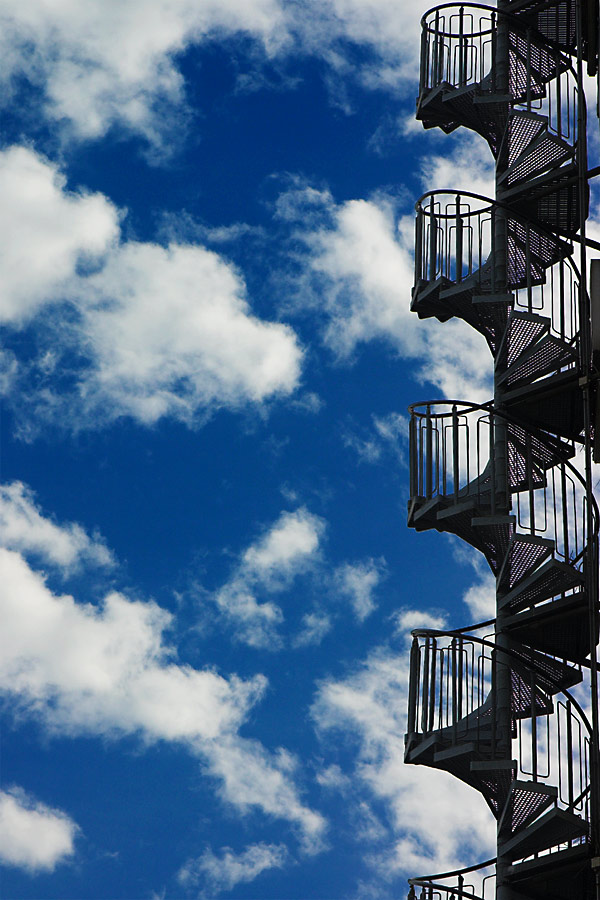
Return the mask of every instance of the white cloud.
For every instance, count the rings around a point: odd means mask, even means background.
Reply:
[[[29,796],[21,789],[15,787],[0,791],[0,860],[4,865],[21,868],[32,874],[44,871],[50,872],[73,855],[75,838],[78,831],[76,824],[63,812],[49,807]]]
[[[255,595],[260,592],[274,592],[283,590],[296,575],[313,565],[318,556],[320,540],[325,527],[322,519],[302,508],[293,512],[284,512],[262,537],[243,552],[228,582],[212,595],[212,599],[223,617],[230,624],[237,639],[255,647],[278,649],[282,644],[276,628],[283,622],[283,614],[279,606],[271,601],[259,602]]]
[[[239,735],[238,730],[265,692],[267,681],[260,673],[246,680],[176,663],[176,651],[163,640],[172,616],[152,602],[133,601],[114,591],[98,607],[76,602],[70,595],[55,596],[17,552],[1,549],[0,558],[0,690],[16,716],[26,716],[42,722],[50,734],[72,735],[91,734],[115,739],[124,735],[138,735],[144,742],[178,741],[203,760],[208,773],[219,781],[222,799],[242,812],[254,808],[292,823],[309,851],[317,848],[326,825],[324,818],[303,804],[295,783],[296,763],[283,748],[272,754],[257,742]]]
[[[267,814],[288,820],[296,825],[303,850],[308,853],[316,853],[323,849],[323,839],[326,828],[325,818],[320,814],[306,807],[302,802],[293,781],[298,764],[298,760],[282,747],[274,753],[268,753],[263,746],[256,741],[224,738],[206,747],[205,751],[209,759],[212,773],[220,777],[222,784],[220,791],[221,798],[242,810],[257,807]]]
[[[184,102],[183,80],[176,63],[176,55],[192,44],[218,35],[249,34],[268,52],[274,52],[286,36],[280,5],[276,0],[130,0],[88,0],[83,4],[73,0],[50,4],[37,0],[20,5],[5,1],[0,4],[0,32],[3,36],[1,72],[7,82],[14,76],[25,76],[45,92],[47,116],[58,122],[68,123],[76,138],[101,137],[112,124],[120,124],[140,134],[160,148],[173,126],[174,114]]]
[[[112,204],[101,194],[67,191],[65,178],[55,166],[26,147],[15,146],[0,152],[0,190],[3,200],[0,210],[0,227],[4,236],[0,246],[1,297],[0,320],[18,327],[35,315],[44,304],[61,299],[65,284],[73,275],[79,261],[97,257],[106,252],[118,237],[118,213]]]
[[[371,798],[385,803],[397,838],[393,846],[383,853],[379,849],[370,856],[370,863],[385,880],[398,874],[417,875],[429,871],[449,870],[472,862],[471,855],[490,855],[494,842],[494,825],[483,797],[445,773],[403,764],[406,721],[408,672],[408,641],[406,649],[398,653],[382,648],[371,653],[355,672],[342,680],[329,679],[321,684],[313,709],[316,725],[322,733],[334,731],[344,736],[344,742],[357,747],[354,783],[364,789]],[[431,809],[435,811],[436,828],[431,828]],[[410,627],[409,616],[405,615],[404,624]]]
[[[349,601],[357,621],[362,622],[372,613],[376,606],[373,594],[385,571],[385,564],[383,560],[368,559],[354,564],[346,563],[338,567],[334,574],[334,584],[340,596]]]
[[[490,390],[491,357],[484,338],[464,322],[454,319],[442,324],[433,319],[422,322],[410,310],[410,292],[414,280],[412,258],[414,238],[412,220],[396,221],[391,203],[381,198],[370,200],[352,200],[336,205],[330,194],[297,183],[279,199],[278,215],[298,226],[298,234],[308,246],[307,273],[298,302],[306,304],[308,295],[313,307],[325,315],[324,341],[340,360],[349,360],[363,342],[386,341],[403,359],[415,361],[414,375],[417,380],[435,385],[446,396],[479,401],[488,398]]]
[[[494,159],[486,141],[473,132],[460,132],[453,139],[453,151],[440,154],[435,154],[424,157],[421,163],[421,181],[424,191],[439,190],[459,191],[464,190],[490,197],[495,196],[495,172]]]
[[[66,525],[59,525],[42,515],[37,505],[32,491],[22,483],[17,481],[0,487],[0,541],[6,549],[17,550],[26,555],[30,553],[38,555],[44,560],[60,567],[68,572],[85,562],[102,566],[113,566],[115,561],[110,551],[98,536],[90,537],[79,524],[73,523]]]
[[[331,618],[326,614],[314,612],[305,614],[302,618],[302,629],[295,637],[293,643],[294,647],[299,647],[312,646],[320,644],[326,634],[331,630],[332,626]]]
[[[0,74],[7,88],[22,76],[41,89],[46,115],[55,122],[66,125],[73,136],[86,139],[100,138],[112,125],[120,125],[144,137],[158,153],[164,152],[180,125],[185,104],[185,87],[176,56],[203,41],[239,36],[251,39],[245,49],[251,54],[283,59],[292,54],[311,54],[326,61],[329,85],[335,98],[344,105],[345,86],[352,75],[370,89],[412,90],[418,61],[419,15],[428,5],[422,0],[410,6],[382,0],[324,0],[316,5],[312,0],[289,3],[284,0],[128,0],[127,4],[114,0],[64,0],[59,4],[33,0],[21,5],[2,0],[0,7]],[[360,64],[348,52],[348,43],[362,47]]]
[[[20,386],[13,362],[7,389],[21,389],[17,411],[30,418],[29,427],[52,420],[74,428],[101,426],[125,415],[150,426],[166,415],[193,425],[217,408],[261,404],[274,397],[290,394],[298,385],[303,352],[289,326],[256,318],[248,303],[244,281],[235,268],[216,253],[198,245],[119,242],[118,213],[102,196],[66,192],[64,178],[52,164],[23,147],[0,152],[0,182],[8,185],[3,208],[7,237],[0,252],[3,315],[15,330],[33,321],[42,349],[35,362],[22,365]],[[30,369],[43,378],[44,390],[28,386],[27,375]],[[55,317],[35,315],[51,303]]]
[[[40,575],[34,572],[17,553],[0,549],[0,612],[3,624],[0,640],[0,688],[21,711],[28,711],[43,719],[50,729],[70,733],[140,733],[148,740],[184,740],[209,739],[236,729],[265,689],[265,679],[259,675],[245,682],[233,676],[229,680],[209,670],[200,671],[171,662],[173,651],[163,643],[163,634],[172,617],[153,603],[133,602],[117,592],[109,594],[100,608],[76,602],[70,595],[54,596]]]
[[[178,881],[187,888],[202,885],[203,891],[213,896],[225,890],[231,891],[237,884],[251,882],[263,872],[275,868],[281,868],[287,863],[288,853],[286,845],[259,843],[249,846],[238,855],[229,847],[222,848],[218,856],[209,848],[198,858],[189,860],[178,873]]]

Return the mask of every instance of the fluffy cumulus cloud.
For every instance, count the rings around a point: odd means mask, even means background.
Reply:
[[[41,717],[50,729],[73,733],[141,733],[147,740],[183,740],[210,739],[237,728],[265,688],[264,678],[257,676],[245,682],[232,676],[229,680],[210,670],[200,671],[172,662],[173,654],[163,640],[163,633],[170,623],[170,615],[154,604],[130,600],[117,592],[109,594],[101,607],[78,603],[71,596],[52,594],[41,575],[33,571],[18,553],[4,549],[0,551],[1,588],[0,607],[2,621],[0,687],[5,696],[12,698],[14,708]]]
[[[376,843],[369,857],[374,870],[384,879],[400,874],[410,875],[454,869],[488,853],[494,845],[494,831],[487,808],[482,798],[467,786],[453,784],[449,791],[447,773],[410,767],[403,764],[406,721],[408,675],[408,650],[403,648],[397,651],[382,648],[374,651],[347,678],[326,680],[321,684],[313,710],[315,722],[322,733],[341,734],[352,740],[357,749],[353,783],[361,786],[372,802],[385,803],[397,840],[384,851]],[[418,626],[439,627],[442,622],[418,611],[406,610],[398,619],[398,630]],[[431,809],[435,809],[436,829],[431,828]],[[400,638],[407,648],[403,633]]]
[[[255,647],[276,649],[282,644],[277,630],[283,619],[282,609],[271,600],[259,600],[256,595],[284,590],[293,578],[314,564],[318,557],[320,541],[325,527],[324,521],[304,508],[292,512],[284,512],[260,538],[243,552],[228,582],[212,595],[212,599],[224,620],[230,624],[236,639]]]
[[[0,542],[5,548],[18,551],[26,555],[31,553],[69,573],[84,563],[109,567],[114,565],[114,558],[102,539],[96,535],[90,537],[81,526],[75,523],[60,525],[43,515],[35,501],[32,491],[20,481],[0,486]]]
[[[358,563],[345,563],[337,569],[334,575],[335,584],[340,596],[349,603],[357,620],[362,623],[375,609],[374,592],[385,571],[383,560],[369,559]]]
[[[309,53],[324,59],[333,77],[356,75],[366,87],[403,90],[413,81],[418,52],[418,12],[427,8],[423,1],[410,7],[384,0],[324,0],[317,5],[311,0],[289,3],[284,0],[149,0],[89,0],[83,4],[73,0],[51,4],[36,0],[21,5],[4,0],[0,4],[0,72],[7,94],[24,77],[40,91],[42,105],[49,119],[66,125],[73,136],[86,139],[98,138],[115,124],[142,135],[158,152],[162,152],[185,103],[185,86],[176,58],[189,47],[215,37],[244,37],[252,53],[269,58]],[[357,45],[366,50],[360,63],[348,52],[349,45]],[[342,80],[337,80],[337,95],[343,95]]]
[[[298,763],[283,747],[271,752],[256,741],[238,734],[251,709],[263,696],[268,682],[260,673],[244,680],[234,675],[225,676],[209,668],[200,669],[178,663],[174,647],[165,638],[173,617],[154,603],[131,599],[118,592],[109,593],[99,605],[84,603],[67,594],[56,594],[16,549],[1,548],[0,553],[0,691],[16,718],[32,718],[43,724],[51,735],[98,735],[115,739],[125,735],[138,735],[143,742],[174,741],[183,744],[202,761],[208,774],[217,781],[223,802],[239,810],[255,809],[290,822],[309,851],[319,847],[326,825],[324,818],[303,803],[297,783]],[[31,494],[21,485],[8,487],[20,505],[32,506],[34,533],[28,544],[15,528],[8,535],[22,552],[32,549],[44,557],[68,566],[72,556],[64,548],[75,533],[75,553],[90,549],[79,532],[46,520],[31,502]],[[57,818],[55,831],[49,830],[47,855],[49,860],[54,845],[56,858],[69,852],[57,836],[67,833]],[[282,557],[289,573],[295,566],[285,539],[281,548],[254,565],[272,563],[272,556]],[[7,816],[26,821],[15,809],[16,800],[9,802]],[[269,546],[266,535],[256,548]],[[49,839],[57,834],[55,846]]]
[[[119,229],[118,214],[114,206],[101,194],[66,191],[66,178],[56,167],[26,147],[15,146],[0,152],[0,189],[3,199],[0,215],[0,224],[4,238],[0,247],[1,296],[0,321],[15,326],[25,323],[44,305],[63,298],[66,283],[72,278],[79,263],[96,259],[105,252],[117,238]]]
[[[21,789],[15,787],[0,791],[0,860],[5,866],[19,867],[32,874],[45,871],[50,873],[61,863],[69,859],[74,854],[74,844],[78,829],[75,823],[63,812],[49,807],[29,795]]]
[[[270,869],[283,867],[286,863],[288,856],[287,848],[280,844],[257,843],[249,846],[237,855],[231,848],[225,847],[217,855],[209,848],[200,857],[188,861],[178,873],[178,880],[186,888],[201,886],[207,895],[214,896],[223,891],[230,891],[238,884],[253,881],[262,873]]]
[[[299,303],[311,302],[315,310],[324,311],[323,340],[340,360],[349,360],[366,341],[384,341],[403,359],[415,361],[415,378],[434,386],[446,396],[460,398],[464,396],[476,401],[487,399],[490,391],[490,354],[482,336],[458,319],[442,324],[433,319],[423,323],[410,310],[410,292],[414,280],[412,258],[414,238],[412,219],[398,221],[391,201],[380,197],[367,200],[352,200],[337,204],[329,193],[298,182],[280,197],[277,212],[282,219],[292,224],[309,250]]]
[[[113,124],[119,124],[141,134],[158,147],[164,142],[160,119],[170,125],[174,122],[168,111],[180,106],[184,98],[184,85],[175,57],[189,45],[220,33],[250,35],[268,51],[275,51],[287,32],[282,27],[282,12],[278,0],[161,0],[122,2],[118,0],[92,0],[83,4],[72,0],[53,5],[39,0],[20,5],[4,0],[0,5],[0,32],[2,36],[2,74],[8,84],[24,76],[42,89],[47,116],[59,122],[67,122],[75,136],[82,138],[98,138]]]
[[[202,246],[174,244],[164,247],[154,243],[119,242],[118,213],[104,197],[66,191],[64,179],[54,165],[22,146],[0,153],[0,182],[9,186],[2,212],[8,237],[0,251],[3,316],[14,332],[30,323],[36,330],[39,356],[19,369],[15,356],[8,358],[8,390],[21,388],[20,411],[39,421],[60,419],[74,427],[93,427],[126,415],[148,425],[167,415],[192,424],[217,407],[261,404],[273,396],[290,394],[299,382],[302,353],[293,330],[282,323],[263,321],[252,314],[242,277],[231,264]],[[26,389],[34,372],[37,388]],[[45,387],[39,390],[40,376]]]

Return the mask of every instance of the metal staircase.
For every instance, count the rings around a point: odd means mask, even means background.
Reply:
[[[448,134],[462,125],[485,137],[496,162],[496,197],[491,199],[466,191],[438,190],[427,192],[416,204],[415,275],[411,307],[421,318],[461,318],[485,337],[494,361],[494,398],[484,405],[455,400],[417,403],[411,406],[409,527],[453,533],[482,553],[496,578],[495,620],[455,631],[413,631],[405,762],[444,770],[480,792],[497,821],[497,858],[459,871],[410,879],[409,900],[489,900],[600,900],[600,767],[598,689],[598,508],[592,492],[591,448],[598,373],[593,365],[591,307],[588,294],[585,225],[589,202],[583,63],[593,75],[597,70],[598,0],[499,0],[497,10],[478,4],[446,4],[428,12],[422,19],[421,73],[416,115],[426,128],[439,127]]]

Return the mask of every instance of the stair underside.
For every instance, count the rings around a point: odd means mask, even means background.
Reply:
[[[499,608],[514,613],[527,607],[534,606],[560,594],[575,588],[579,588],[583,583],[583,575],[571,565],[554,559],[550,559],[534,572],[518,583],[514,588],[499,599]]]
[[[504,627],[513,638],[522,644],[547,653],[578,663],[583,663],[591,653],[588,605],[587,595],[583,590],[538,607],[534,610],[523,612],[505,619]],[[596,646],[599,640],[596,634]]]

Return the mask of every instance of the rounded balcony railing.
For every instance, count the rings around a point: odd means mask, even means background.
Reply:
[[[489,199],[469,192],[432,191],[424,195],[416,204],[415,251],[415,280],[413,290],[413,310],[422,310],[443,319],[456,315],[469,318],[471,325],[479,312],[484,317],[489,303],[504,301],[510,309],[547,318],[551,334],[574,347],[579,338],[580,304],[579,277],[571,258],[572,245]],[[500,279],[496,262],[501,258],[507,262]]]

